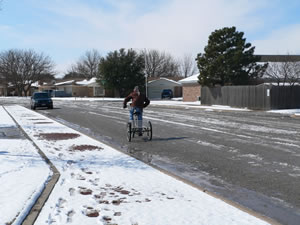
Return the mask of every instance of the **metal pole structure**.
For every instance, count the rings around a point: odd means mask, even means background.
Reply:
[[[147,79],[147,74],[145,74],[145,80],[146,84],[145,82],[146,92],[146,97],[148,97],[148,92]]]

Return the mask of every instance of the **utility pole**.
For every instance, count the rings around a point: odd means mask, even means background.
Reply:
[[[145,83],[146,93],[146,97],[148,97],[148,92],[147,79],[148,81],[147,77],[148,77],[146,73],[145,76]]]

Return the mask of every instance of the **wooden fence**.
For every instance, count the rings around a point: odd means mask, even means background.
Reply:
[[[202,87],[201,92],[201,104],[206,105],[227,105],[233,107],[254,109],[257,110],[283,109],[300,108],[300,86],[284,86],[262,85],[258,85],[256,86],[227,86],[210,88],[208,87]]]

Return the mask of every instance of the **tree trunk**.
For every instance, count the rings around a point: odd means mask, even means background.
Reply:
[[[18,93],[17,92],[19,98],[20,97],[22,96],[22,88],[21,87],[17,87],[17,91]]]

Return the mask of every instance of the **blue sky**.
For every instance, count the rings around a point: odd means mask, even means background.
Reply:
[[[2,0],[2,9],[0,13],[0,51],[16,48],[25,49],[33,49],[39,52],[43,52],[51,57],[57,66],[58,74],[62,74],[83,55],[86,50],[97,49],[104,57],[108,52],[122,48],[145,49],[156,49],[168,52],[178,59],[189,53],[194,56],[198,53],[202,52],[212,31],[228,26],[236,26],[239,31],[244,31],[246,39],[256,47],[256,54],[300,54],[300,1],[296,0],[182,0],[38,0]]]

